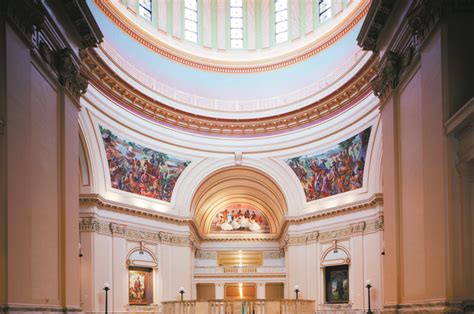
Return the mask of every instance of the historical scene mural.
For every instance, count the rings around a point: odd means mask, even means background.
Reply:
[[[341,142],[334,147],[324,152],[306,155],[292,158],[285,160],[295,173],[299,179],[303,187],[307,201],[311,201],[323,198],[359,188],[363,186],[363,175],[368,144],[371,131],[371,126],[360,133]]]
[[[129,270],[129,304],[147,304],[147,297],[146,293],[147,289],[147,278],[149,272],[133,270]]]
[[[191,162],[184,160],[142,146],[133,142],[127,141],[119,137],[108,129],[99,126],[106,153],[110,173],[112,188],[137,194],[169,202],[176,182],[182,172]]]
[[[270,233],[270,227],[267,218],[257,209],[253,206],[248,204],[233,204],[217,212],[213,219],[210,230],[210,233]]]

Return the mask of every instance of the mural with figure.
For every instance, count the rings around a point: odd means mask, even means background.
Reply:
[[[305,193],[307,201],[312,201],[363,187],[363,175],[368,144],[371,131],[371,126],[363,131],[339,143],[335,146],[322,153],[317,153],[291,158],[284,161],[292,168],[300,181]]]
[[[170,155],[147,148],[133,142],[120,138],[111,131],[101,126],[99,126],[106,153],[111,180],[112,188],[164,201],[170,202],[174,187],[180,175],[190,162]]]
[[[250,204],[243,204],[239,203],[228,206],[216,213],[211,224],[211,233],[270,233],[270,227],[267,219],[260,211]]]

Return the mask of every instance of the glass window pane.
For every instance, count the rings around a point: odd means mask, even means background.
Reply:
[[[238,38],[239,39],[243,38],[243,33],[242,29],[231,29],[231,38],[234,39]]]
[[[197,1],[195,0],[185,0],[185,8],[187,8],[191,9],[195,11],[197,11]],[[163,0],[158,0],[161,1],[165,1]]]
[[[278,12],[275,15],[275,19],[276,23],[280,22],[287,19],[288,17],[288,11],[286,10]]]
[[[139,0],[139,5],[143,7],[149,11],[151,11],[151,0]]]
[[[231,18],[231,28],[242,28],[243,26],[243,22],[242,18]]]
[[[235,49],[239,49],[243,47],[243,40],[234,39],[232,40],[231,41],[231,48]]]
[[[287,0],[276,0],[275,3],[275,12],[281,11],[282,10],[287,9]]]
[[[151,13],[143,7],[141,6],[139,6],[139,15],[141,16],[149,21],[151,21]]]
[[[187,9],[185,9],[185,18],[190,20],[198,22],[197,21],[197,12]]]
[[[279,43],[283,42],[288,40],[288,32],[282,32],[284,33],[277,34],[276,37],[276,42]]]
[[[331,10],[326,10],[325,12],[320,15],[320,23],[322,23],[326,21],[331,18]]]
[[[330,8],[331,4],[331,1],[329,0],[319,0],[319,12],[321,13],[325,11],[329,8]]]
[[[277,23],[275,27],[276,31],[277,34],[288,30],[288,22],[286,21],[282,21],[284,22]]]
[[[188,30],[193,32],[197,32],[197,23],[194,22],[189,20],[185,20],[185,30]]]
[[[242,8],[231,8],[230,11],[230,16],[233,17],[242,17]]]
[[[231,0],[230,2],[230,6],[235,7],[242,7],[243,5],[243,4],[242,0]]]
[[[193,42],[197,42],[197,34],[193,32],[187,31],[185,31],[185,39]]]

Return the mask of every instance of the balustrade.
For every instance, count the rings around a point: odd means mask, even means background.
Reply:
[[[278,273],[285,273],[285,267],[277,266],[258,266],[260,267],[254,266],[195,266],[195,274],[209,274],[232,273],[269,273],[273,274]]]
[[[170,301],[162,303],[163,314],[243,314],[241,313],[250,314],[313,314],[315,310],[315,301],[311,300],[289,300],[284,299],[278,300],[251,299],[249,300],[219,300],[199,301],[195,300],[189,301]]]

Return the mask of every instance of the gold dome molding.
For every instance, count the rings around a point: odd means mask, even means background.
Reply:
[[[90,78],[90,83],[105,96],[116,104],[144,117],[165,125],[193,132],[208,134],[231,136],[247,136],[264,135],[298,129],[317,122],[324,118],[328,118],[350,107],[366,97],[372,92],[371,81],[377,72],[378,60],[376,55],[372,56],[366,63],[352,78],[331,94],[309,105],[287,113],[271,116],[247,119],[218,118],[195,114],[178,109],[152,98],[143,92],[137,90],[128,82],[113,71],[96,51],[89,49],[81,52],[84,66],[82,70],[86,76]]]

